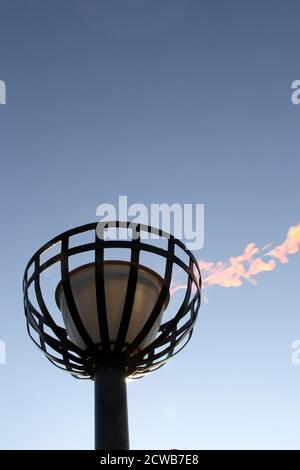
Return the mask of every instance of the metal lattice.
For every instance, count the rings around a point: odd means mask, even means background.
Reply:
[[[167,233],[149,226],[127,222],[109,222],[101,224],[96,222],[67,231],[48,242],[35,253],[26,267],[23,284],[25,312],[28,332],[34,342],[54,365],[69,372],[77,378],[93,378],[96,365],[110,357],[118,357],[125,364],[127,377],[138,378],[161,367],[170,358],[179,352],[189,341],[200,305],[201,297],[201,276],[197,261],[183,243]],[[148,319],[142,329],[130,344],[125,344],[125,339],[129,324],[136,290],[139,265],[142,253],[147,253],[154,258],[158,256],[163,260],[164,266],[163,284],[156,303]],[[95,263],[95,279],[99,329],[102,348],[99,352],[99,344],[94,343],[81,320],[72,291],[70,280],[70,259],[85,253],[92,255]],[[122,250],[129,250],[130,269],[124,307],[116,342],[110,344],[106,309],[104,279],[104,263],[106,250],[114,249],[118,253]],[[45,295],[46,289],[41,287],[41,276],[46,274],[53,265],[59,266],[59,277],[56,282],[61,282],[68,307],[75,325],[87,348],[83,351],[71,341],[65,328],[54,318],[46,304]],[[181,304],[172,318],[164,320],[169,314],[170,304],[165,310],[162,323],[155,339],[142,350],[138,348],[154,324],[168,298],[175,269],[185,273],[186,279]],[[71,238],[88,233],[92,236],[92,241],[79,243],[75,245],[70,243]],[[114,240],[104,238],[104,230],[112,228],[117,232]],[[154,241],[149,241],[149,234],[165,242],[165,247],[158,246]],[[118,236],[118,232],[125,229],[131,238],[123,239]],[[56,246],[60,246],[59,252],[50,256],[51,249]],[[103,236],[99,237],[99,227]],[[147,242],[143,239],[148,236]]]

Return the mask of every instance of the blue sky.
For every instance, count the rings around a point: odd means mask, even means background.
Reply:
[[[0,107],[0,208],[1,212],[0,337],[7,344],[7,364],[0,367],[0,449],[93,448],[93,383],[77,381],[53,367],[27,338],[23,311],[21,282],[26,262],[39,246],[55,235],[71,227],[95,220],[96,206],[102,202],[116,203],[119,195],[126,194],[130,202],[153,203],[205,203],[205,247],[195,255],[204,260],[216,261],[240,254],[248,242],[279,244],[285,237],[288,227],[299,222],[299,141],[300,107],[291,104],[291,82],[300,78],[299,45],[299,2],[218,0],[202,1],[154,0],[150,1],[0,0],[0,78],[7,84],[7,104]],[[236,289],[209,288],[209,302],[202,306],[192,341],[176,359],[156,373],[128,386],[131,448],[298,448],[300,367],[291,364],[291,341],[300,338],[299,254],[295,254],[287,265],[281,265],[273,272],[259,275],[257,285],[246,284]]]

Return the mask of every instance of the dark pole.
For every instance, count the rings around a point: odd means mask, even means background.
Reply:
[[[129,445],[128,417],[127,408],[127,398],[125,376],[124,368],[120,364],[113,362],[107,362],[97,367],[94,378],[95,382],[95,450],[129,450]]]

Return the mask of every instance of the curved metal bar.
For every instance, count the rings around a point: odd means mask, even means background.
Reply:
[[[131,355],[138,347],[145,338],[153,326],[158,317],[162,310],[167,298],[169,291],[171,282],[172,274],[173,262],[174,248],[174,244],[173,240],[169,240],[168,247],[168,256],[166,259],[166,265],[165,270],[164,283],[161,289],[160,294],[152,311],[144,326],[140,332],[132,342],[128,348],[126,349],[125,353]]]
[[[114,350],[115,353],[120,353],[124,346],[130,322],[135,297],[138,278],[138,271],[140,251],[139,241],[140,243],[139,227],[136,227],[138,232],[138,237],[132,241],[131,258],[129,274],[128,282],[125,300],[120,324],[116,342]]]
[[[100,340],[101,340],[102,351],[107,354],[111,351],[111,347],[109,339],[109,335],[107,314],[105,294],[104,267],[104,245],[103,240],[97,237],[97,232],[95,232],[96,237],[95,248],[95,277],[96,295],[97,309],[99,329]]]
[[[158,337],[151,343],[140,353],[136,355],[137,360],[141,359],[144,355],[148,353],[152,350],[163,345],[163,340],[167,339],[171,331],[177,331],[177,324],[181,319],[188,311],[188,305],[191,293],[191,289],[192,281],[189,275],[188,280],[187,289],[182,303],[180,307],[178,312],[174,318],[168,322],[168,325]]]
[[[65,341],[68,343],[68,347],[72,349],[79,354],[82,352],[77,346],[69,341],[66,337],[65,330],[62,334],[62,329],[55,323],[50,314],[45,303],[41,290],[40,283],[40,276],[36,276],[35,281],[34,280],[36,297],[43,316],[47,325],[51,328],[54,333],[61,341]],[[38,257],[35,262],[36,264],[36,272],[38,272],[40,264]]]
[[[68,243],[69,239],[64,237],[62,240],[61,261],[61,268],[62,286],[66,302],[71,316],[75,326],[82,339],[85,343],[88,349],[94,349],[94,344],[89,334],[84,326],[78,311],[71,287],[69,274],[68,261]]]

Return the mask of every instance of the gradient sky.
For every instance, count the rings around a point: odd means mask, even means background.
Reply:
[[[128,194],[129,202],[154,203],[205,203],[205,247],[195,255],[200,259],[216,261],[240,254],[248,242],[279,244],[284,239],[288,228],[300,221],[299,175],[300,171],[299,146],[300,106],[291,104],[291,82],[300,78],[299,43],[299,1],[242,0],[125,0],[0,0],[0,79],[7,83],[7,104],[0,107],[0,209],[2,218],[0,242],[0,338],[7,344],[7,364],[0,367],[0,449],[93,449],[93,382],[78,381],[58,370],[35,348],[27,336],[22,300],[22,277],[27,261],[40,245],[66,229],[96,220],[96,206],[102,202],[116,203],[119,194]],[[295,254],[287,265],[281,265],[273,272],[259,275],[256,287],[249,283],[237,288],[212,287],[207,291],[208,303],[203,304],[192,340],[182,353],[156,373],[128,386],[131,448],[223,449],[234,448],[300,448],[299,432],[300,412],[300,367],[291,363],[291,341],[300,338],[299,254]]]

